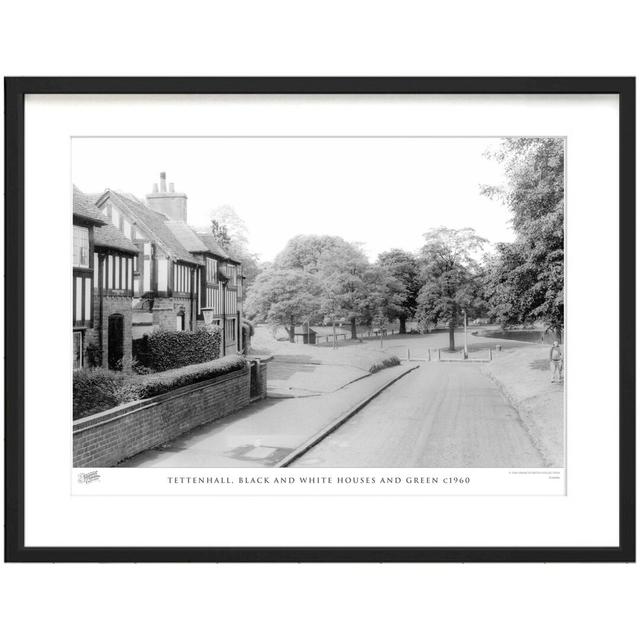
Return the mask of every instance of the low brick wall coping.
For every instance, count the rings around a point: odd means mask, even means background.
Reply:
[[[203,381],[175,389],[160,395],[126,403],[98,413],[73,421],[73,433],[77,433],[101,426],[126,414],[131,414],[150,406],[157,405],[167,402],[200,389],[223,384],[236,378],[245,375],[249,365],[242,369],[212,379]]]
[[[191,430],[229,415],[247,406],[254,400],[266,398],[267,363],[261,362],[257,366],[247,363],[242,369],[214,378],[176,389],[154,397],[128,403],[78,420],[73,423],[73,457],[74,467],[81,468],[111,467],[139,453],[162,445]]]

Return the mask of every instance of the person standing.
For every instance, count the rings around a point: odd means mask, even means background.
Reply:
[[[556,382],[560,383],[562,379],[563,365],[563,355],[559,345],[558,341],[554,341],[550,351],[549,359],[552,372],[552,383]]]

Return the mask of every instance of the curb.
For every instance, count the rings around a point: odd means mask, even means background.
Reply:
[[[289,391],[278,391],[277,388],[272,387],[272,391],[267,390],[267,397],[279,399],[298,398],[315,397],[337,392],[356,382],[375,374],[367,373],[363,375],[353,379],[339,387],[330,391],[318,391],[300,388],[296,388],[303,393],[297,395]]]
[[[277,463],[274,468],[280,468],[287,467],[296,460],[329,435],[362,409],[383,391],[407,374],[420,367],[420,364],[416,364],[401,373],[397,376],[387,381],[382,385],[342,415],[323,428]]]

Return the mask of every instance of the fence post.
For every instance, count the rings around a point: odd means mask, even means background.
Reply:
[[[410,361],[410,350],[411,349],[407,348],[407,361]]]
[[[441,350],[439,347],[438,352],[438,361],[442,360],[441,359]]]
[[[430,348],[428,348],[428,359],[429,363],[431,361],[431,357]]]
[[[489,360],[492,361],[492,350],[493,349],[489,348]]]

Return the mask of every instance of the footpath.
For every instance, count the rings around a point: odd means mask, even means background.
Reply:
[[[483,366],[483,370],[499,386],[503,393],[516,409],[534,445],[541,454],[549,467],[564,467],[564,383],[551,383],[552,374],[549,363],[549,345],[526,345],[509,351],[495,352],[493,361]]]
[[[267,392],[269,398],[286,398],[315,396],[335,392],[357,381],[370,375],[370,367],[383,358],[393,356],[392,352],[382,350],[371,344],[347,344],[341,343],[339,349],[284,342],[271,342],[267,352],[269,356]]]
[[[316,389],[310,394],[303,394],[286,397],[271,397],[255,403],[232,415],[195,429],[165,445],[142,453],[122,463],[126,467],[271,467],[279,465],[321,432],[335,424],[372,398],[385,386],[394,382],[415,368],[417,363],[404,363],[369,375],[362,369],[355,367],[357,379],[335,390],[320,392],[317,388],[329,385],[331,375],[325,373],[331,365],[313,365],[320,373],[315,376],[308,375],[306,382]],[[267,366],[272,367],[273,361]]]

